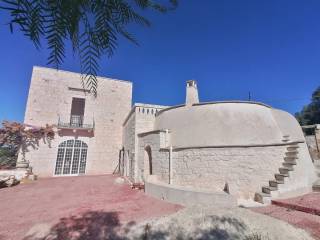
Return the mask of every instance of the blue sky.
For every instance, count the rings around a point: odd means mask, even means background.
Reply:
[[[247,100],[250,90],[253,100],[260,101],[293,113],[300,110],[309,101],[311,94],[320,83],[320,1],[315,0],[204,0],[180,0],[180,5],[176,11],[163,15],[148,11],[147,15],[153,23],[151,28],[134,27],[130,28],[140,43],[139,47],[122,40],[114,56],[110,59],[101,60],[101,70],[99,75],[132,81],[134,85],[134,101],[157,104],[172,105],[183,103],[185,99],[185,80],[197,79],[201,101],[226,100]],[[48,52],[45,45],[40,51],[35,49],[32,43],[17,32],[10,34],[5,17],[0,19],[0,77],[1,88],[0,121],[5,119],[22,121],[24,114],[32,68],[33,65],[46,66]],[[79,72],[78,60],[69,49],[64,63],[61,69]]]

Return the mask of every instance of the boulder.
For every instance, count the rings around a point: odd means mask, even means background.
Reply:
[[[19,182],[14,175],[9,175],[11,176],[0,176],[0,188],[7,187],[11,187],[18,184]]]

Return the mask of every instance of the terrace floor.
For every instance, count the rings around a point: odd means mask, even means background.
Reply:
[[[287,199],[277,200],[273,200],[271,205],[265,207],[255,208],[251,209],[256,212],[264,214],[278,219],[287,222],[292,225],[305,230],[311,234],[315,239],[320,240],[320,193],[312,193],[304,195],[298,197]]]
[[[0,189],[0,239],[12,240],[27,239],[100,239],[101,235],[107,236],[106,239],[116,236],[116,229],[125,225],[129,226],[145,220],[173,213],[182,208],[178,205],[172,204],[147,196],[142,192],[137,190],[133,190],[126,184],[119,184],[115,183],[116,177],[111,175],[104,175],[102,176],[64,177],[40,179],[34,182],[26,184],[21,184],[11,188]],[[54,234],[54,237],[46,238],[48,234]]]

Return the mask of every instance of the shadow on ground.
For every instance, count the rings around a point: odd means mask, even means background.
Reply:
[[[38,229],[30,233],[22,240],[104,240],[108,239],[113,240],[127,240],[131,239],[136,240],[140,239],[145,240],[154,239],[158,240],[171,239],[183,240],[188,239],[193,239],[204,240],[211,239],[224,240],[251,239],[260,240],[259,235],[257,238],[243,237],[247,229],[245,224],[234,218],[214,216],[208,216],[202,219],[194,219],[192,225],[197,227],[180,226],[169,222],[166,227],[156,227],[148,224],[142,225],[138,225],[134,222],[130,222],[125,224],[121,224],[119,218],[119,212],[114,212],[89,211],[79,216],[73,216],[69,218],[64,218],[58,223],[46,231],[42,232]]]
[[[63,218],[46,233],[41,231],[39,228],[35,230],[30,234],[25,237],[24,240],[55,240],[53,239],[62,240],[81,240],[88,239],[92,240],[109,239],[121,239],[117,232],[118,232],[121,226],[118,215],[118,212],[109,212],[93,211],[89,211],[79,216],[73,216],[69,218]],[[133,222],[126,225],[130,226],[136,223]]]

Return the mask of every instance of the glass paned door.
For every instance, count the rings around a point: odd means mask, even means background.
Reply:
[[[55,175],[72,175],[85,174],[86,163],[87,155],[87,148],[88,148],[87,144],[79,140],[67,140],[60,144],[58,148],[55,171]]]

